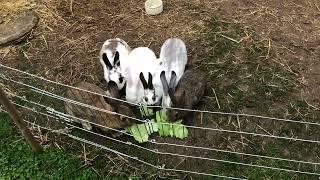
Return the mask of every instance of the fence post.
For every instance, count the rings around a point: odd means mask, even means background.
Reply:
[[[9,99],[6,95],[4,91],[0,88],[0,104],[2,104],[7,112],[9,113],[9,115],[16,125],[17,125],[21,132],[24,137],[31,146],[33,151],[37,153],[38,153],[42,152],[42,148],[33,136],[29,129],[28,128],[24,123],[21,116]]]

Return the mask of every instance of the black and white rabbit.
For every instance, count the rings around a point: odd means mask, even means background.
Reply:
[[[100,62],[103,68],[104,75],[104,79],[108,82],[110,81],[114,81],[117,85],[119,90],[123,89],[126,83],[125,79],[121,70],[121,64],[128,60],[128,56],[131,50],[131,49],[127,43],[123,40],[119,38],[114,38],[116,39],[109,39],[105,41],[100,51]]]
[[[158,76],[161,81],[162,87],[164,89],[166,84],[169,84],[169,88],[174,89],[175,89],[180,80],[184,73],[187,62],[187,51],[185,43],[180,39],[178,38],[168,38],[164,43],[161,48],[160,55],[160,60],[162,64],[160,69],[158,71]],[[168,93],[164,91],[163,94],[162,101],[162,105],[164,108],[169,107],[171,107],[171,99]]]
[[[129,56],[124,74],[127,82],[126,89],[126,97],[127,101],[134,103],[142,103],[146,105],[154,105],[159,103],[162,96],[162,86],[159,78],[158,77],[158,68],[160,62],[153,51],[147,47],[139,47],[132,50],[129,54]]]

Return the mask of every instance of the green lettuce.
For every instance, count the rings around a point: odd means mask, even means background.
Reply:
[[[149,108],[148,108],[145,106],[140,106],[140,111],[142,115],[142,116],[147,117],[153,116],[154,114],[153,109]]]
[[[165,137],[175,137],[181,139],[186,138],[188,135],[188,129],[182,124],[182,120],[179,120],[173,123],[169,121],[165,111],[157,111],[156,114],[156,123],[154,119],[150,121],[142,124],[135,124],[130,127],[126,129],[126,131],[132,134],[135,140],[141,143],[147,142],[149,139],[149,135],[150,135],[155,132],[158,132],[160,136]],[[146,113],[149,113],[148,116],[152,116],[149,114],[153,114],[153,110],[144,107],[140,109],[144,117]]]
[[[136,140],[140,143],[143,143],[148,141],[149,139],[149,135],[150,135],[155,132],[158,132],[158,127],[157,123],[153,120],[150,121],[142,124],[135,124],[130,127],[126,129],[126,131],[132,134],[135,140]]]
[[[167,137],[167,136],[180,138],[181,139],[186,138],[188,135],[188,131],[186,127],[182,124],[182,120],[179,120],[175,122],[171,123],[168,120],[168,118],[165,112],[163,111],[160,111],[156,112],[156,119],[160,136],[162,136]]]

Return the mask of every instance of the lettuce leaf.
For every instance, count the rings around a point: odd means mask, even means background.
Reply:
[[[152,119],[152,120],[142,124],[135,124],[130,127],[126,129],[126,131],[132,134],[135,140],[141,143],[147,142],[149,139],[149,135],[150,135],[155,132],[158,132],[160,136],[165,137],[175,137],[181,139],[185,139],[188,135],[188,129],[182,124],[182,120],[179,120],[173,123],[169,121],[165,111],[157,111],[156,114],[156,120]],[[145,110],[146,110],[150,112],[148,108],[144,109]],[[151,108],[152,114],[153,112]]]
[[[188,131],[186,127],[182,124],[182,120],[179,120],[173,123],[169,122],[166,114],[165,111],[159,111],[157,112],[156,113],[156,119],[158,126],[158,131],[160,135],[161,136],[168,137],[168,136],[172,137],[176,137],[182,139],[187,137],[188,135]]]
[[[141,112],[142,116],[147,117],[153,116],[154,114],[153,109],[149,108],[148,108],[145,106],[140,106],[140,114]]]
[[[126,131],[132,134],[135,140],[139,142],[139,143],[143,143],[148,141],[149,139],[149,135],[151,135],[153,133],[158,131],[158,127],[157,123],[156,124],[154,120],[152,120],[146,123],[140,124],[135,124],[130,127],[126,129]]]

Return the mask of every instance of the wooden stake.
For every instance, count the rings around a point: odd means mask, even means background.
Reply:
[[[19,113],[6,95],[4,91],[0,88],[0,104],[2,104],[7,112],[9,113],[9,115],[14,122],[20,130],[22,134],[26,140],[31,146],[33,151],[37,153],[38,153],[42,152],[42,148],[33,136],[28,128],[24,123]]]

